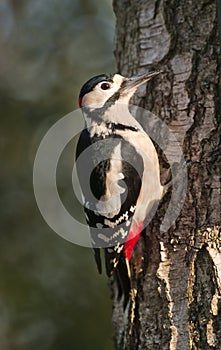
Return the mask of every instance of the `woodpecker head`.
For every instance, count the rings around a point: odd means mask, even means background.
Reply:
[[[118,103],[123,104],[129,104],[129,100],[135,92],[138,87],[143,84],[149,81],[153,77],[159,74],[161,72],[151,72],[138,75],[127,78],[124,77],[119,74],[110,75],[104,74],[99,75],[92,78],[85,83],[82,88],[79,95],[79,108],[84,107],[90,110],[94,110],[103,107],[107,104],[107,106]]]

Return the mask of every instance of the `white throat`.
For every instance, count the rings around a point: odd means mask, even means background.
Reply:
[[[110,124],[114,124],[116,125],[120,124],[126,126],[135,128],[143,131],[142,127],[137,120],[133,117],[128,108],[128,104],[122,103],[117,101],[113,104],[102,113],[98,112],[96,115],[96,110],[91,110],[83,111],[84,116],[88,130],[95,129],[94,133],[102,134],[102,130],[107,134],[111,134],[111,129]]]

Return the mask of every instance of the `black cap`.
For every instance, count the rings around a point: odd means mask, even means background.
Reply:
[[[108,74],[103,74],[93,77],[86,82],[83,86],[80,91],[79,97],[81,98],[87,93],[93,90],[94,87],[100,82],[104,81],[108,81],[113,82],[112,77],[114,75]]]

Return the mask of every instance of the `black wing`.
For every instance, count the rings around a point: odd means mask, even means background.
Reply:
[[[126,287],[128,295],[129,281],[125,278],[127,269],[123,255],[123,244],[129,231],[131,222],[135,209],[138,196],[139,196],[143,171],[143,162],[141,157],[136,151],[134,147],[122,138],[112,135],[105,138],[98,137],[91,139],[90,134],[86,128],[81,134],[78,142],[76,156],[79,161],[77,164],[78,177],[85,200],[85,208],[86,218],[90,229],[97,267],[99,272],[101,272],[101,268],[100,247],[105,247],[105,262],[107,275],[110,276],[115,271],[117,279],[124,293]],[[108,182],[108,173],[115,163],[111,163],[113,152],[120,144],[121,155],[121,168],[120,170],[123,175],[122,179],[117,180],[117,185],[121,188],[120,199],[121,204],[120,209],[115,215],[108,215],[108,213],[103,213],[95,204],[96,200],[100,201],[104,197],[107,190]],[[79,156],[87,149],[88,155],[80,159]]]

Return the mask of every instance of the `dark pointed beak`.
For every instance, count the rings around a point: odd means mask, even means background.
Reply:
[[[140,86],[141,85],[147,82],[151,79],[157,75],[158,75],[163,72],[161,71],[154,71],[156,72],[151,72],[143,73],[135,76],[129,77],[131,78],[126,78],[124,81],[124,87],[127,91]]]

